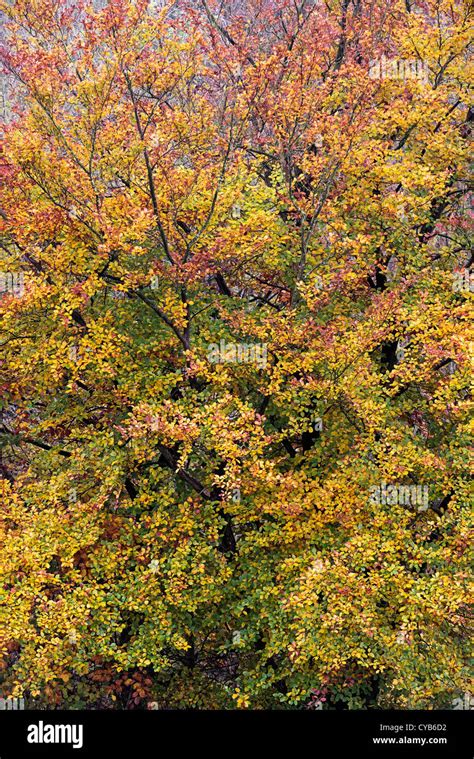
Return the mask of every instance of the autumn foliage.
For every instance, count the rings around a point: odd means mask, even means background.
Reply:
[[[187,707],[210,708],[447,708],[468,689],[469,531],[470,290],[469,284],[470,180],[472,6],[459,0],[196,0],[192,2],[0,0],[5,26],[0,57],[12,104],[1,137],[0,260],[2,270],[21,277],[21,293],[6,288],[1,300],[0,693],[24,697],[30,706],[108,708]],[[427,502],[396,497],[401,487],[419,488]],[[384,60],[417,61],[417,68],[377,67]]]

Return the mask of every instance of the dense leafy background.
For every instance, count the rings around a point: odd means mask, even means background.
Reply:
[[[469,158],[471,126],[469,37],[472,18],[467,1],[266,0],[156,4],[115,0],[94,6],[55,0],[0,0],[6,26],[1,57],[12,103],[2,136],[1,269],[23,275],[24,292],[1,297],[1,419],[0,686],[3,695],[23,695],[29,706],[141,708],[154,701],[159,707],[252,708],[446,707],[468,688],[468,584],[469,300]],[[428,509],[375,501],[369,494],[383,483],[428,487]],[[208,347],[221,341],[266,347],[266,362],[210,362]],[[426,77],[372,78],[371,65],[382,58],[418,62]]]

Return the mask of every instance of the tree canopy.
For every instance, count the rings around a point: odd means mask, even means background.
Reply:
[[[38,705],[97,708],[188,707],[209,708],[402,708],[447,706],[468,688],[470,346],[470,140],[474,111],[470,108],[472,4],[458,0],[240,0],[67,2],[63,0],[0,0],[5,30],[0,56],[11,102],[1,139],[0,256],[4,285],[0,300],[1,332],[0,690]]]

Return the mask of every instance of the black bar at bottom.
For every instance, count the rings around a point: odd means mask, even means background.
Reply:
[[[0,759],[26,759],[30,757],[108,757],[131,759],[146,757],[221,756],[241,754],[244,759],[251,753],[261,752],[265,758],[273,753],[314,758],[338,755],[352,757],[404,757],[470,759],[474,756],[470,730],[472,714],[468,711],[260,711],[76,711],[0,711]]]

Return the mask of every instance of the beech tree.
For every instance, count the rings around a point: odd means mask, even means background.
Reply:
[[[25,698],[29,706],[110,708],[183,707],[214,708],[447,708],[468,686],[470,339],[469,155],[473,113],[470,103],[472,6],[459,0],[266,0],[169,2],[114,0],[96,5],[80,0],[0,0],[5,30],[1,59],[12,107],[1,134],[1,335],[0,688],[2,694]]]

